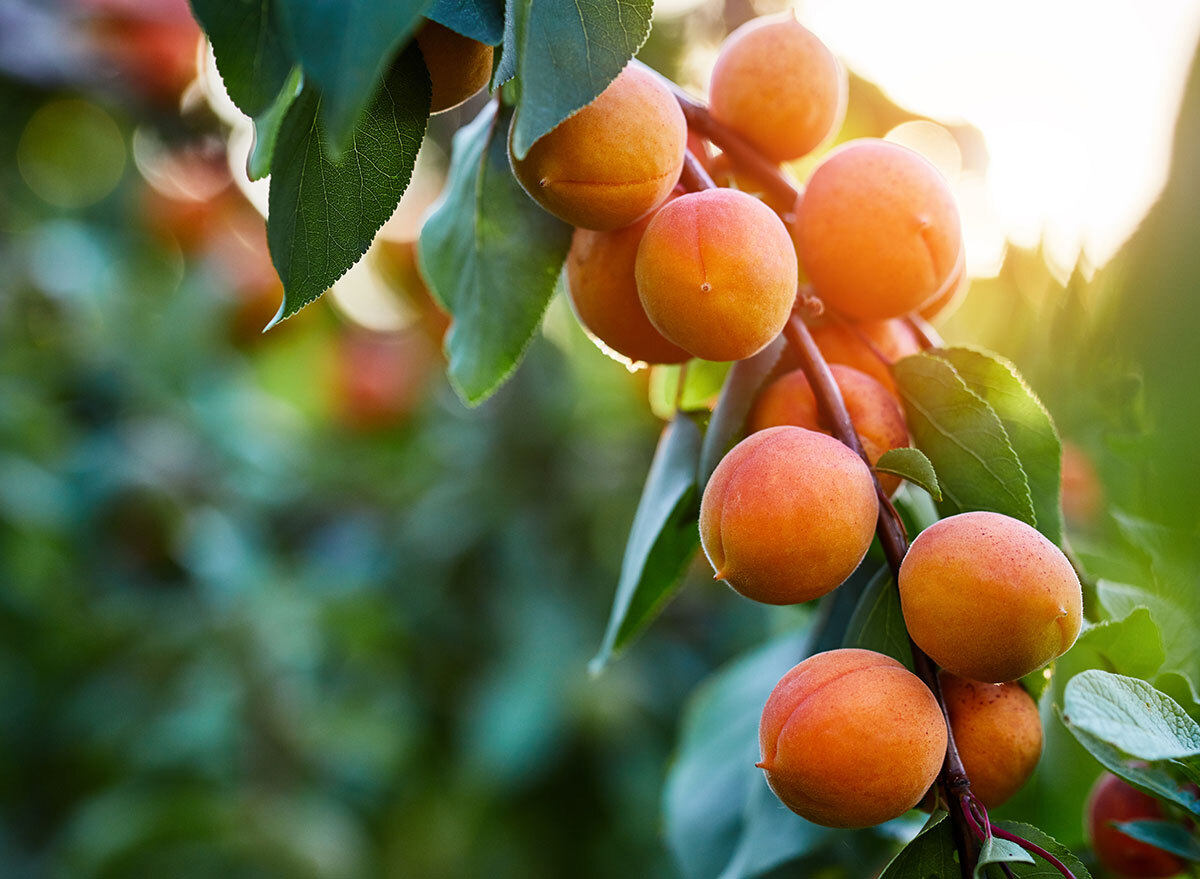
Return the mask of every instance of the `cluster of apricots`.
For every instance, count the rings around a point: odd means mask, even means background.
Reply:
[[[852,141],[827,154],[794,204],[780,205],[752,194],[754,180],[690,133],[683,111],[668,85],[645,67],[630,65],[596,99],[511,161],[517,180],[544,208],[576,227],[566,266],[571,301],[582,324],[606,349],[632,363],[680,363],[691,358],[732,362],[755,355],[780,334],[793,312],[802,281],[824,305],[825,321],[812,329],[861,440],[867,460],[833,437],[805,373],[785,362],[753,404],[746,437],[722,459],[703,492],[699,524],[702,546],[718,577],[747,598],[770,604],[797,604],[831,593],[856,569],[871,546],[880,512],[879,491],[891,495],[900,484],[893,476],[876,481],[871,468],[886,450],[909,445],[908,429],[889,364],[921,348],[909,316],[934,314],[956,296],[965,275],[960,220],[949,185],[926,159],[900,145],[873,139]],[[1037,706],[1017,681],[1068,650],[1081,628],[1082,594],[1077,576],[1061,550],[1027,524],[996,513],[969,512],[941,520],[916,538],[898,575],[902,610],[913,642],[941,667],[940,686],[952,733],[979,800],[993,806],[1008,799],[1030,775],[1041,754],[1042,733]],[[761,766],[778,797],[802,817],[830,827],[863,827],[889,820],[918,805],[929,793],[948,751],[947,717],[930,687],[894,658],[866,650],[838,649],[811,656],[783,676],[766,703],[760,724]],[[834,137],[845,111],[846,74],[831,52],[789,13],[757,19],[736,30],[723,45],[711,77],[709,113],[774,164],[799,159]],[[688,192],[678,185],[688,149],[724,186]]]

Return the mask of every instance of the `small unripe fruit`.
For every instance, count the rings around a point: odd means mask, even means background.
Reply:
[[[680,196],[657,212],[644,233],[635,263],[638,292],[650,321],[667,339],[699,358],[717,361],[740,360],[759,352],[779,334],[792,311],[798,279],[796,259],[785,226],[776,214],[756,198],[735,190],[713,189]]]
[[[775,163],[804,157],[824,141],[840,124],[845,111],[847,90],[846,73],[827,47],[789,12],[755,19],[736,29],[724,42],[712,74],[710,85],[710,107],[714,118],[737,131]]]
[[[763,768],[770,786],[784,804],[809,821],[826,826],[848,828],[871,826],[895,818],[914,807],[933,783],[942,764],[947,746],[946,725],[935,697],[925,684],[895,659],[869,650],[839,649],[814,655],[794,667],[779,681],[763,709],[759,734]]]
[[[838,148],[817,167],[797,204],[793,231],[800,260],[817,296],[842,315],[860,321],[894,318],[918,310],[938,294],[959,263],[962,240],[958,210],[948,184],[935,167],[911,149],[881,140],[858,140]]]
[[[627,227],[605,232],[581,229],[575,230],[566,264],[569,295],[577,316],[585,328],[607,348],[630,361],[652,364],[680,363],[690,358],[689,354],[666,339],[651,323],[639,298],[635,275],[635,264],[639,244],[653,214]]]
[[[1016,519],[992,512],[968,512],[946,518],[925,529],[913,542],[901,566],[898,582],[904,618],[911,638],[938,665],[959,676],[985,682],[1002,682],[1016,679],[1043,666],[1068,650],[1080,632],[1082,616],[1082,590],[1077,576],[1062,551],[1032,527]]]
[[[964,679],[943,670],[938,676],[956,745],[974,794],[989,808],[1000,806],[1019,790],[1032,774],[1041,755],[1043,735],[1038,708],[1031,696],[1016,682],[993,684]]]
[[[902,318],[884,321],[850,324],[842,322],[830,321],[812,328],[812,335],[827,362],[849,366],[870,375],[899,398],[899,394],[889,364],[921,351],[920,341],[910,326]]]
[[[1093,848],[1101,864],[1110,871],[1123,877],[1143,879],[1172,877],[1184,871],[1186,864],[1176,855],[1130,837],[1114,827],[1112,823],[1145,820],[1162,820],[1166,817],[1158,801],[1128,784],[1113,774],[1104,772],[1091,790],[1086,807],[1086,821]]]
[[[830,370],[843,398],[848,413],[869,460],[873,466],[884,452],[908,445],[908,432],[905,418],[895,398],[884,386],[868,375],[846,366],[834,364]],[[750,430],[756,432],[773,426],[792,425],[827,433],[831,433],[822,422],[816,398],[803,370],[793,370],[773,381],[757,398],[749,419]],[[879,474],[881,488],[890,495],[899,487],[900,478],[887,474]]]
[[[523,160],[510,153],[514,173],[524,189],[547,210],[576,227],[598,230],[612,230],[632,224],[658,206],[674,188],[683,165],[687,132],[686,122],[677,101],[655,75],[639,66],[630,65],[593,101],[534,143]]]
[[[704,491],[700,513],[700,531],[703,548],[719,577],[747,598],[770,604],[791,604],[810,600],[832,591],[854,571],[870,546],[879,509],[870,472],[862,459],[834,438],[798,427],[783,426],[752,434],[732,449],[718,465]]]
[[[491,78],[493,63],[493,47],[464,36],[434,21],[426,21],[415,38],[429,72],[432,88],[430,113],[440,113],[457,107],[482,89]]]

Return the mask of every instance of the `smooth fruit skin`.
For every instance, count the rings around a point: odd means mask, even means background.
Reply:
[[[847,74],[828,48],[789,12],[755,19],[736,29],[723,44],[710,81],[710,109],[715,119],[738,132],[775,163],[801,158],[825,141],[840,125],[846,109]]]
[[[832,437],[798,427],[782,426],[752,434],[732,449],[717,467],[704,490],[700,513],[701,542],[717,576],[747,598],[769,604],[792,604],[811,600],[832,591],[854,571],[870,546],[878,514],[878,504],[869,469],[858,456]]]
[[[938,674],[956,745],[971,783],[972,792],[989,808],[1000,806],[1021,788],[1034,771],[1042,751],[1043,733],[1037,705],[1029,694],[1016,682],[996,684],[973,681],[943,671]]]
[[[1165,817],[1159,802],[1134,788],[1113,774],[1106,772],[1097,781],[1090,792],[1085,811],[1088,832],[1098,859],[1108,870],[1123,877],[1171,877],[1183,872],[1186,866],[1182,860],[1173,854],[1130,837],[1119,831],[1112,823],[1140,820],[1161,820]]]
[[[938,294],[959,263],[962,240],[959,214],[949,185],[933,165],[911,149],[881,140],[855,140],[835,150],[816,168],[797,204],[793,230],[798,254],[816,294],[828,306],[854,321],[891,319],[918,310]]]
[[[874,465],[882,454],[891,449],[908,445],[908,431],[904,416],[894,396],[879,382],[858,370],[835,363],[830,369],[869,461]],[[797,369],[782,375],[765,388],[756,400],[749,419],[749,428],[753,433],[774,426],[791,425],[831,434],[822,422],[817,401],[803,370]],[[899,487],[901,480],[895,476],[881,473],[878,477],[882,489],[890,496]]]
[[[962,302],[970,285],[970,279],[966,273],[965,262],[965,252],[960,249],[960,256],[957,266],[943,283],[941,288],[919,311],[920,316],[928,321],[951,314]]]
[[[677,101],[655,75],[637,65],[630,65],[593,101],[534,143],[523,160],[509,152],[514,173],[524,189],[547,210],[576,227],[598,230],[612,230],[632,224],[658,206],[674,188],[682,168],[687,134],[686,122]]]
[[[1032,527],[1016,519],[992,512],[968,512],[945,518],[926,529],[913,542],[901,566],[898,581],[903,613],[910,636],[938,665],[961,677],[995,683],[1014,680],[1045,665],[1068,650],[1080,632],[1082,616],[1082,593],[1078,578],[1062,551]]]
[[[432,88],[431,113],[436,114],[457,107],[482,89],[490,80],[493,64],[493,47],[464,36],[434,21],[427,21],[415,37],[430,76]]]
[[[740,360],[759,352],[779,334],[792,311],[798,280],[797,265],[785,225],[771,209],[747,193],[726,189],[714,189],[682,195],[657,212],[644,233],[636,259],[635,274],[640,297],[650,321],[670,341],[699,358],[716,361]]]
[[[630,361],[651,364],[680,363],[691,357],[687,352],[668,341],[650,322],[639,298],[635,275],[635,264],[639,244],[652,215],[626,227],[606,232],[581,229],[575,230],[566,264],[569,296],[579,321],[603,346]]]
[[[830,321],[812,328],[812,335],[827,362],[849,366],[867,374],[878,381],[899,399],[899,393],[889,365],[898,360],[921,351],[921,343],[913,330],[902,318],[883,321],[850,324],[842,322]]]
[[[947,748],[946,726],[936,699],[923,682],[892,657],[861,649],[838,649],[814,655],[794,667],[779,681],[764,707],[759,732],[763,768],[771,788],[786,806],[809,821],[829,827],[851,828],[873,826],[901,815],[916,805],[935,780]]]

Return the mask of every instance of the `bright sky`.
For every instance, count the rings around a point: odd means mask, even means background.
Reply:
[[[997,269],[1004,238],[1032,246],[1044,233],[1050,261],[1061,274],[1068,271],[1082,251],[1093,265],[1101,265],[1114,255],[1155,201],[1166,179],[1176,114],[1200,28],[1200,3],[1195,0],[1009,0],[1005,4],[971,0],[799,0],[798,16],[853,70],[881,86],[893,100],[912,111],[948,122],[967,121],[983,132],[991,160],[983,180],[961,179],[959,193],[968,240],[968,267],[974,275],[989,275]]]

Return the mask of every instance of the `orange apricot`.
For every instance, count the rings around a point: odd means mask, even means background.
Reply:
[[[1158,801],[1128,784],[1113,774],[1105,772],[1098,779],[1091,791],[1085,809],[1086,824],[1096,856],[1103,866],[1114,874],[1132,879],[1163,879],[1182,873],[1187,865],[1174,854],[1128,836],[1115,827],[1113,823],[1143,820],[1163,820],[1166,816]]]
[[[936,318],[953,312],[963,300],[970,285],[970,278],[966,275],[965,262],[965,253],[960,249],[959,261],[955,269],[946,280],[939,291],[924,305],[919,310],[920,316],[926,320],[931,321]]]
[[[680,363],[690,358],[689,354],[666,339],[651,323],[639,298],[635,275],[635,263],[639,244],[653,214],[629,226],[611,231],[575,230],[566,264],[569,297],[581,323],[603,346],[630,361],[652,364]]]
[[[523,159],[509,153],[514,172],[522,187],[548,211],[577,227],[604,231],[631,225],[662,203],[675,186],[682,168],[687,134],[686,122],[675,97],[651,71],[631,64],[593,101],[534,143]]]
[[[797,21],[793,12],[757,18],[739,27],[725,40],[713,70],[710,85],[710,106],[713,117],[741,134],[772,161],[781,162],[803,157],[823,142],[839,127],[847,106],[847,74],[828,48],[812,33]]]
[[[885,451],[908,445],[908,431],[904,415],[894,396],[879,382],[858,370],[835,363],[830,368],[869,461],[874,465]],[[827,433],[831,432],[823,425],[817,401],[803,370],[793,370],[779,377],[763,390],[755,402],[749,418],[749,430],[756,432],[770,427],[789,424]],[[880,473],[879,481],[884,491],[890,495],[899,487],[901,480],[895,476]]]
[[[712,189],[683,195],[663,207],[648,224],[637,253],[635,272],[640,299],[651,322],[668,340],[701,359],[723,361],[744,359],[760,351],[780,333],[792,310],[798,280],[796,259],[784,224],[772,210],[750,195],[730,189]]]
[[[904,618],[912,640],[939,665],[957,675],[983,682],[1012,681],[1037,669],[1066,652],[1078,636],[1082,619],[1082,593],[1079,579],[1063,552],[1034,528],[1014,518],[992,512],[977,511],[950,516],[927,528],[914,540],[902,564],[898,582]]]
[[[493,65],[493,47],[464,36],[430,19],[421,27],[415,38],[429,72],[432,88],[431,113],[436,114],[459,106],[486,86],[491,77]]]
[[[700,542],[718,577],[747,598],[769,604],[791,604],[807,601],[832,591],[854,571],[870,546],[879,509],[869,469],[855,453],[832,437],[798,427],[782,426],[759,431],[739,443],[722,459],[705,488],[700,509]]]
[[[968,680],[942,670],[939,674],[942,693],[955,741],[973,792],[989,808],[1000,806],[1019,790],[1034,771],[1042,752],[1043,734],[1037,705],[1029,694],[1016,682],[997,684]]]
[[[891,365],[898,360],[921,351],[920,341],[910,325],[901,318],[882,321],[851,324],[832,320],[810,328],[813,338],[828,363],[846,365],[869,375],[898,397],[899,393],[891,371]]]
[[[919,309],[936,296],[958,265],[962,241],[959,213],[948,184],[934,166],[909,148],[881,140],[865,139],[844,144],[820,163],[798,201],[793,231],[800,260],[817,296],[840,314],[858,321],[891,319]]]
[[[771,788],[785,805],[809,821],[829,827],[853,828],[871,826],[895,818],[917,805],[936,778],[948,746],[945,721],[932,691],[897,660],[870,650],[838,649],[814,655],[795,666],[779,681],[764,706],[759,733],[763,769]]]

